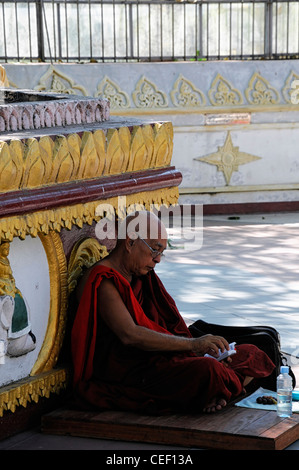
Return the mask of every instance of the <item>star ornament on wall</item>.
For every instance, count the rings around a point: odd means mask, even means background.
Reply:
[[[223,146],[218,146],[218,151],[214,153],[201,157],[196,158],[193,160],[202,161],[212,165],[216,165],[218,170],[223,172],[227,185],[230,183],[231,176],[234,171],[238,171],[240,165],[242,165],[259,159],[261,158],[244,152],[239,151],[239,147],[234,147],[232,141],[231,135],[229,131]]]

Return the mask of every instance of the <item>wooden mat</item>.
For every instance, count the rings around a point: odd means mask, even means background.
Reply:
[[[42,432],[49,434],[57,434],[135,442],[154,443],[184,447],[238,450],[246,449],[259,450],[282,450],[299,439],[299,414],[295,414],[290,418],[279,418],[275,411],[252,409],[230,406],[223,410],[211,415],[200,414],[196,415],[187,415],[177,414],[155,417],[126,412],[111,411],[107,412],[86,412],[67,409],[58,409],[42,417]]]

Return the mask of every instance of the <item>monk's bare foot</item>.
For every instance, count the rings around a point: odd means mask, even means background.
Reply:
[[[213,413],[217,411],[219,411],[227,405],[227,404],[226,400],[222,399],[215,399],[215,400],[206,406],[203,410],[206,413]]]
[[[243,387],[246,387],[253,379],[253,377],[247,376],[246,376],[243,383]]]

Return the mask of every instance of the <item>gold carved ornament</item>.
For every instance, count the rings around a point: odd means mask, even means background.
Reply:
[[[43,373],[36,377],[32,377],[19,381],[18,384],[12,384],[2,388],[0,392],[0,417],[2,417],[5,411],[15,412],[18,407],[21,406],[26,407],[28,403],[33,402],[37,403],[41,397],[49,398],[51,393],[59,394],[63,390],[65,389],[68,377],[67,371],[64,369],[57,369],[47,373]]]
[[[68,135],[58,135],[54,137],[44,136],[39,139],[35,138],[22,139],[13,139],[9,142],[0,141],[0,192],[14,191],[20,189],[40,187],[40,186],[118,174],[144,169],[164,167],[170,165],[173,147],[173,131],[172,124],[167,122],[129,128],[124,126],[117,129],[100,130],[83,132],[82,136],[76,133]]]
[[[92,225],[93,222],[100,219],[96,212],[97,208],[103,203],[111,205],[118,214],[118,197],[113,197],[105,200],[101,200],[50,210],[41,211],[20,216],[14,216],[0,219],[0,240],[3,239],[10,241],[16,236],[23,240],[28,235],[35,237],[41,233],[45,235],[52,231],[59,232],[64,228],[69,229],[74,225],[80,228],[85,224]],[[169,187],[151,191],[145,191],[132,194],[126,196],[127,205],[138,204],[142,205],[149,210],[154,205],[157,207],[164,205],[168,206],[176,204],[179,196],[179,192],[177,187]]]
[[[52,231],[47,235],[40,233],[39,237],[44,247],[47,256],[50,276],[50,289],[51,293],[50,300],[50,309],[48,323],[44,341],[37,360],[32,369],[31,375],[36,375],[42,372],[50,371],[56,365],[64,337],[66,322],[66,316],[68,301],[68,292],[67,265],[63,247],[60,237],[57,233]]]
[[[68,292],[70,293],[76,288],[78,280],[81,276],[84,268],[89,268],[98,261],[108,255],[107,248],[99,243],[96,239],[92,238],[88,238],[83,240],[79,240],[75,245],[71,253],[68,268]]]

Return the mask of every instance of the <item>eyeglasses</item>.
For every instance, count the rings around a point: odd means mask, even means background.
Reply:
[[[147,244],[147,242],[143,239],[144,238],[138,237],[151,251],[153,261],[154,260],[159,256],[161,256],[161,258],[165,256],[163,253],[157,250],[155,250]]]

